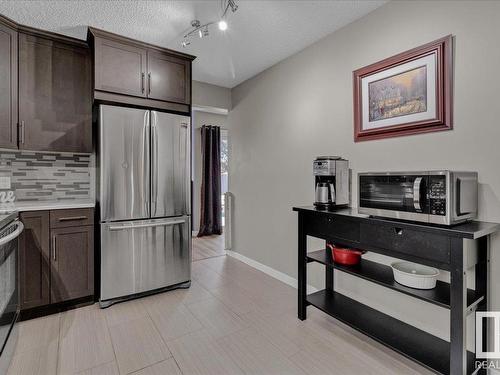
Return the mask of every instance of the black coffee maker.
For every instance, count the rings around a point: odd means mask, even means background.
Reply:
[[[315,200],[314,204],[317,208],[326,210],[333,209],[339,206],[347,206],[349,202],[349,168],[348,161],[338,156],[320,156],[315,159],[313,163],[313,173],[315,177]]]

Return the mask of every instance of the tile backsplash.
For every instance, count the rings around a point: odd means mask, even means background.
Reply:
[[[12,190],[15,194],[16,200],[20,202],[41,201],[63,201],[81,199],[89,199],[93,197],[93,155],[77,153],[61,153],[12,150],[0,149],[0,177],[11,177],[11,189],[0,189],[0,191]]]

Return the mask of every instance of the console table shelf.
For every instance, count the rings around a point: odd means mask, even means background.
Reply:
[[[322,290],[307,296],[307,300],[310,305],[314,306],[342,322],[409,358],[434,371],[445,374],[450,374],[449,360],[450,356],[450,344],[446,341],[398,320],[336,292],[328,290]],[[473,372],[474,353],[468,352],[468,373]]]
[[[445,308],[450,308],[450,284],[438,280],[435,289],[425,290],[420,290],[404,286],[398,283],[394,279],[392,269],[388,266],[368,260],[362,259],[359,265],[355,266],[347,266],[339,264],[333,262],[330,250],[319,250],[307,254],[307,258],[308,262],[314,261],[339,270],[375,283],[394,290]],[[467,289],[467,305],[468,309],[482,301],[484,297],[479,293],[471,289]]]
[[[467,351],[466,320],[469,313],[476,311],[487,311],[488,295],[489,242],[491,234],[500,230],[500,224],[475,221],[450,227],[381,219],[359,214],[351,209],[324,211],[311,207],[293,207],[298,213],[298,318],[304,321],[307,317],[307,306],[313,306],[403,355],[440,374],[468,375],[474,372],[475,353]],[[450,343],[431,334],[334,291],[334,271],[341,271],[426,302],[450,309]],[[356,266],[345,266],[333,263],[330,250],[307,252],[307,240],[308,236],[434,267],[450,271],[450,283],[438,281],[436,287],[430,290],[419,290],[403,286],[394,281],[392,269],[386,265],[364,259]],[[310,261],[325,264],[325,289],[307,296],[307,265]],[[475,269],[475,289],[467,288],[467,276],[471,266]],[[482,330],[483,339],[482,350],[487,351],[487,330],[484,324]]]

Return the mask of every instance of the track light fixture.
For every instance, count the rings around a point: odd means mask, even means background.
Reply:
[[[191,44],[191,40],[194,35],[198,35],[199,38],[209,37],[209,27],[217,22],[218,27],[220,31],[226,31],[228,28],[228,24],[226,20],[228,11],[230,9],[232,13],[236,12],[238,5],[236,4],[236,0],[221,0],[221,16],[218,22],[214,21],[203,24],[198,20],[191,21],[191,29],[185,34],[181,43],[182,47],[186,47]]]

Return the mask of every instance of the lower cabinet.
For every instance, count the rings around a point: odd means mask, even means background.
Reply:
[[[27,212],[21,213],[20,217],[25,227],[20,237],[19,243],[20,299],[20,308],[23,310],[46,305],[50,303],[50,269],[49,246],[49,211],[37,211],[35,212]]]
[[[50,279],[51,289],[51,302],[54,303],[92,295],[94,291],[94,251],[93,226],[59,228],[51,230],[52,249],[51,262],[51,275]]]
[[[20,286],[21,310],[24,311],[39,307],[44,307],[94,295],[94,231],[93,220],[82,223],[78,221],[83,214],[93,219],[93,210],[85,209],[74,209],[72,210],[63,210],[24,212],[20,216],[25,228],[20,240],[20,251],[19,255],[20,271]],[[64,221],[64,226],[51,219],[58,216],[66,211],[69,219],[74,219],[75,223],[70,220]]]

